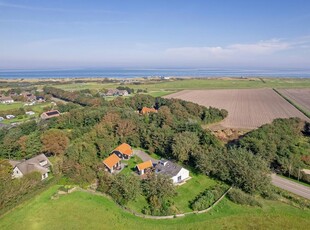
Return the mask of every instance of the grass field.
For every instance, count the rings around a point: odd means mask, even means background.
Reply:
[[[196,197],[198,195],[205,190],[217,184],[217,182],[204,175],[196,175],[192,173],[190,176],[192,177],[192,178],[182,185],[177,187],[177,196],[173,199],[176,207],[180,212],[181,213],[194,211],[189,207],[190,202],[194,200]]]
[[[225,79],[189,79],[169,81],[155,82],[146,82],[140,85],[126,84],[125,85],[135,89],[147,89],[149,93],[155,92],[159,92],[163,90],[168,91],[177,91],[187,89],[230,89],[253,88],[310,88],[310,79],[290,79],[268,78],[262,80],[258,78],[242,79],[227,78]],[[89,83],[63,84],[53,86],[66,90],[71,90],[94,89],[111,88],[115,88],[121,84],[108,83],[106,84],[93,83]]]
[[[197,215],[191,215],[181,218],[166,220],[153,220],[136,217],[122,210],[112,201],[108,198],[83,192],[75,192],[71,194],[63,196],[56,200],[50,199],[58,187],[54,186],[33,199],[23,204],[0,219],[0,229],[21,229],[25,230],[32,229],[115,229],[174,229],[276,229],[308,229],[310,222],[310,210],[301,210],[279,202],[265,201],[263,208],[243,206],[237,205],[225,199],[221,203],[208,213]]]

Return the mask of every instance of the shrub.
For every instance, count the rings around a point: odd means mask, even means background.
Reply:
[[[263,205],[259,202],[252,196],[243,192],[242,190],[235,188],[234,188],[230,190],[228,194],[227,194],[229,199],[235,203],[243,205],[256,206],[261,206]]]
[[[212,188],[206,190],[200,194],[191,202],[190,207],[194,210],[198,210],[198,211],[206,209],[209,207],[217,200],[221,197],[225,190],[225,187],[220,185],[217,185]]]

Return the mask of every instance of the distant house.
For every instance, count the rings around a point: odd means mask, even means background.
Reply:
[[[40,96],[37,96],[36,99],[37,102],[42,103],[40,102],[45,102],[45,101],[44,97]]]
[[[127,90],[110,89],[109,89],[106,93],[101,93],[101,96],[127,96],[129,94]]]
[[[32,111],[28,111],[27,110],[26,115],[30,115],[31,116],[35,114],[36,113]]]
[[[140,176],[141,175],[142,175],[146,173],[152,169],[153,168],[153,164],[151,160],[147,161],[146,161],[137,165],[136,168]]]
[[[15,178],[20,178],[29,173],[34,172],[39,172],[41,175],[41,179],[43,180],[47,178],[48,178],[48,174],[50,171],[50,166],[52,165],[48,159],[44,154],[41,154],[37,156],[27,160],[17,161],[10,160],[9,162],[12,166],[13,168],[13,172],[12,177]]]
[[[119,170],[121,167],[121,160],[117,155],[113,153],[113,154],[106,158],[103,162],[103,163],[105,166],[107,171],[111,173],[112,173],[116,170]]]
[[[14,102],[14,99],[13,101],[12,97],[9,96],[7,97],[3,95],[0,95],[0,103],[3,104],[9,104]]]
[[[0,121],[3,121],[5,119],[2,117],[0,117]]]
[[[189,175],[189,170],[186,169],[182,167],[177,164],[170,161],[164,160],[160,160],[156,166],[155,167],[155,173],[165,175],[171,178],[174,184],[180,183],[190,178]]]
[[[60,112],[57,110],[52,110],[42,113],[40,117],[42,118],[40,119],[45,119],[43,120],[49,119],[51,118],[60,116]]]
[[[22,92],[20,95],[24,97],[25,100],[31,102],[36,100],[36,96],[29,92]]]
[[[124,143],[122,144],[113,150],[112,153],[116,154],[119,158],[124,159],[128,159],[133,155],[133,151],[131,146],[126,143]]]
[[[8,119],[12,119],[16,117],[13,115],[6,115],[7,120]]]
[[[145,115],[146,114],[153,113],[157,113],[157,110],[154,108],[143,107],[140,112],[140,114]]]

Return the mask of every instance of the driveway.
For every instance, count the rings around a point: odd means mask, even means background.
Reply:
[[[292,181],[281,177],[274,174],[271,175],[273,185],[293,193],[297,195],[301,196],[307,199],[310,199],[310,187],[308,187],[298,183]]]
[[[134,154],[138,156],[143,162],[151,160],[153,164],[154,163],[158,163],[158,160],[157,160],[153,158],[148,154],[144,152],[141,150],[133,150]]]

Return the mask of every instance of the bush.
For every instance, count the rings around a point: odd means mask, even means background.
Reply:
[[[190,207],[194,210],[198,210],[198,211],[206,209],[209,207],[217,200],[222,196],[225,190],[225,187],[220,185],[218,185],[206,190],[200,194],[191,202]]]
[[[241,190],[236,188],[234,188],[230,190],[227,195],[228,195],[228,197],[232,202],[243,205],[256,206],[257,206],[261,207],[262,205],[261,203],[257,201],[254,197],[250,195],[245,193]]]

